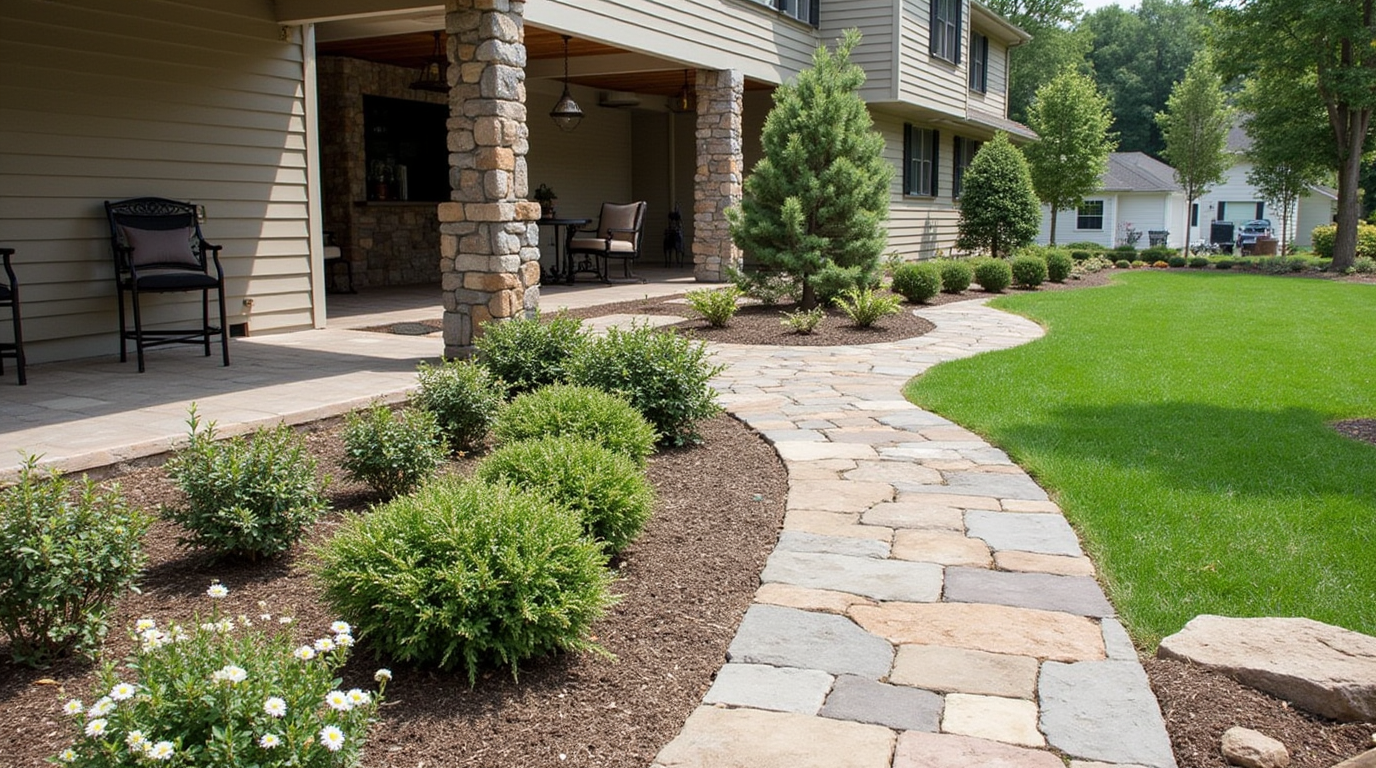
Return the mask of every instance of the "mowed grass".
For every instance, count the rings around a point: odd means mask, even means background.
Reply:
[[[908,398],[977,432],[1004,449],[1054,495],[1094,558],[1111,599],[1137,641],[1149,649],[1199,613],[1239,616],[1303,616],[1376,635],[1376,447],[1338,435],[1327,424],[1338,419],[1376,417],[1376,286],[1263,276],[1134,272],[1103,288],[1009,296],[993,305],[1028,316],[1049,329],[1046,337],[1029,345],[939,366],[908,385]]]

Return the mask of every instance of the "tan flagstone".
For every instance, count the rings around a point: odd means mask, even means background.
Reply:
[[[919,603],[891,602],[873,606],[856,606],[849,611],[849,616],[865,629],[896,644],[914,644],[946,646],[1069,662],[1104,659],[1106,655],[1099,624],[1088,618],[1059,612],[995,605],[968,603]]]
[[[1065,768],[1062,760],[1051,752],[1014,746],[990,740],[952,734],[928,733],[917,731],[908,731],[900,734],[893,762],[893,768]],[[1077,768],[1072,760],[1071,768]]]
[[[813,510],[788,510],[785,515],[783,529],[821,535],[860,538],[888,542],[892,539],[894,529],[884,526],[859,523],[860,515]]]
[[[934,507],[906,502],[877,503],[863,514],[862,520],[867,524],[889,526],[895,528],[928,529],[939,529],[964,533],[964,523],[963,510],[952,507]]]
[[[727,709],[700,705],[691,715],[680,733],[657,756],[652,768],[889,768],[895,740],[894,732],[885,727],[791,713],[767,712],[750,709]]]
[[[990,696],[953,693],[946,696],[941,725],[942,732],[989,739],[1022,746],[1041,747],[1046,745],[1045,739],[1038,729],[1038,706],[1032,701]]]
[[[790,483],[787,508],[860,513],[878,503],[891,500],[894,494],[893,488],[889,483],[839,480],[799,480]]]
[[[1002,499],[1003,511],[1011,512],[1054,513],[1061,513],[1061,509],[1055,502],[1049,501],[1010,499]]]
[[[960,565],[988,567],[992,564],[989,547],[983,540],[970,538],[959,532],[938,530],[900,530],[895,531],[890,557],[899,559],[935,563],[943,565]]]
[[[754,602],[843,615],[852,607],[858,605],[876,605],[874,601],[864,597],[840,591],[816,589],[781,583],[767,583],[760,586],[755,595]]]
[[[1095,576],[1094,564],[1086,557],[1075,557],[1027,552],[1014,550],[1003,550],[994,555],[995,564],[1001,569],[1011,571],[1038,572],[1072,576]]]
[[[906,493],[899,496],[898,501],[905,503],[926,505],[933,507],[952,507],[968,510],[975,509],[993,511],[1000,511],[1002,507],[998,498],[990,496],[936,493]]]
[[[1029,699],[1034,699],[1039,662],[1034,658],[951,647],[918,645],[901,645],[898,650],[889,682],[935,691],[974,694]]]

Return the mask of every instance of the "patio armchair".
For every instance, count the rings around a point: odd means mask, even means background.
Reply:
[[[202,236],[195,205],[156,197],[144,197],[105,204],[110,231],[119,306],[120,342],[120,361],[127,361],[127,340],[135,341],[139,373],[145,371],[144,349],[171,344],[203,344],[205,357],[211,356],[211,337],[219,336],[224,366],[230,365],[229,358],[223,271],[219,257],[221,247],[207,242]],[[199,327],[174,329],[145,329],[142,304],[144,293],[201,292],[201,322]],[[212,326],[208,299],[212,290],[218,298],[219,324]],[[125,292],[130,294],[133,328],[126,325]]]
[[[9,283],[0,283],[0,307],[7,306],[11,309],[13,337],[13,343],[0,343],[0,376],[4,373],[3,362],[5,358],[15,359],[19,385],[26,385],[25,356],[23,346],[20,307],[19,285],[11,261],[15,250],[8,248],[0,248],[0,257],[3,261],[3,267]]]
[[[603,282],[610,282],[608,274],[608,262],[612,259],[622,260],[624,276],[630,279],[638,279],[630,272],[630,262],[639,258],[641,237],[647,203],[641,201],[625,204],[603,203],[596,229],[587,231],[575,230],[571,233],[567,248],[567,254],[581,254],[593,256],[601,260],[600,276]]]

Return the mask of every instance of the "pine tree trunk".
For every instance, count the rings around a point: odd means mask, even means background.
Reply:
[[[800,298],[799,305],[802,310],[809,310],[814,309],[817,305],[817,300],[814,286],[809,279],[804,277],[802,293]]]

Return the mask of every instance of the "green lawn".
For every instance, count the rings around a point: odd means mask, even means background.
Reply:
[[[1376,287],[1316,280],[1227,274],[1143,272],[1123,274],[1112,287],[1000,297],[993,305],[1031,317],[1048,329],[1047,337],[1029,345],[939,366],[908,385],[908,398],[981,434],[1006,451],[1056,497],[1095,560],[1112,599],[1136,640],[1149,648],[1197,614],[1304,616],[1376,635],[1376,447],[1337,435],[1326,423],[1345,418],[1376,417]]]

